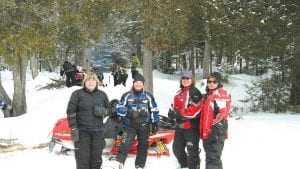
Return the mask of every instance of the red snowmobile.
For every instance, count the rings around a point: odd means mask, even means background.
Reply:
[[[73,142],[70,135],[71,131],[69,127],[67,118],[60,118],[56,123],[53,129],[52,133],[52,137],[49,146],[49,152],[52,153],[69,155],[74,153],[74,147]],[[169,156],[170,154],[167,144],[173,141],[174,135],[174,131],[171,126],[173,125],[167,121],[167,117],[161,116],[160,130],[155,135],[151,135],[148,140],[149,149],[148,150],[148,156],[160,156],[164,155]],[[103,154],[113,155],[117,153],[122,140],[123,133],[122,128],[123,124],[121,124],[113,117],[106,117],[104,125],[104,133],[107,146],[104,150]],[[137,140],[134,141],[129,151],[129,154],[137,154]]]

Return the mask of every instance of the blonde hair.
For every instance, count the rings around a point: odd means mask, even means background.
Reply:
[[[85,82],[89,80],[95,80],[97,85],[96,84],[96,88],[98,88],[98,86],[100,83],[100,82],[97,76],[94,72],[88,72],[87,75],[86,73],[82,83],[82,86],[85,87]]]

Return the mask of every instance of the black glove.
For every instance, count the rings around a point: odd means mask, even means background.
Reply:
[[[144,109],[140,109],[138,113],[138,116],[139,120],[143,121],[147,121],[148,117],[148,112]]]
[[[72,127],[71,130],[71,137],[74,142],[75,142],[79,141],[79,129],[78,131],[77,127]]]
[[[108,112],[107,108],[100,107],[100,108],[96,106],[94,112],[95,116],[100,117],[104,117],[108,115],[109,115],[109,110]]]
[[[128,109],[127,112],[126,116],[130,118],[135,119],[137,118],[139,113],[135,111],[132,109]]]
[[[108,108],[108,116],[112,117],[116,117],[117,116],[117,112],[115,107],[111,108]]]
[[[182,122],[182,117],[178,109],[174,108],[175,109],[169,109],[168,116],[168,117],[170,120],[174,120],[178,123]]]
[[[158,122],[153,122],[151,127],[151,131],[152,135],[153,135],[157,134],[158,128]]]

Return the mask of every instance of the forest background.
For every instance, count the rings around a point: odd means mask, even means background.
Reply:
[[[300,112],[300,21],[299,17],[300,5],[299,0],[275,1],[251,0],[247,1],[233,0],[133,0],[126,1],[118,0],[62,0],[0,0],[0,47],[1,69],[8,69],[12,71],[14,83],[14,91],[13,96],[9,96],[3,87],[0,79],[0,97],[5,99],[13,108],[4,112],[4,117],[10,117],[19,116],[27,112],[26,93],[26,70],[31,69],[33,79],[38,76],[39,71],[45,70],[52,72],[57,70],[64,61],[68,60],[80,67],[89,68],[93,65],[102,67],[103,71],[108,71],[110,63],[116,63],[127,68],[134,66],[141,67],[146,80],[145,88],[153,94],[153,69],[166,73],[172,73],[188,67],[194,71],[200,68],[202,76],[196,78],[205,78],[207,74],[215,70],[222,72],[225,81],[229,74],[243,73],[258,76],[271,72],[270,76],[248,86],[248,92],[251,97],[243,101],[253,103],[253,112],[258,110],[280,112],[291,111]]]

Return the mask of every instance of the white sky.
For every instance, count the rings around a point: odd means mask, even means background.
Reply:
[[[256,79],[255,77],[244,75],[235,75],[231,77],[229,84],[224,86],[232,95],[233,100],[232,105],[238,107],[243,115],[243,120],[236,120],[234,117],[229,119],[229,138],[225,143],[225,147],[223,153],[223,169],[296,169],[300,168],[299,159],[300,145],[300,115],[288,113],[282,114],[258,113],[247,113],[250,105],[238,101],[246,97],[244,88],[244,84]],[[66,107],[71,93],[81,87],[76,87],[36,91],[41,87],[50,82],[50,77],[56,79],[60,77],[57,73],[42,72],[34,81],[28,72],[27,76],[26,93],[27,99],[28,113],[19,117],[9,118],[1,118],[3,115],[0,113],[0,139],[18,139],[19,143],[30,146],[49,142],[52,128],[58,119],[66,116]],[[71,169],[75,169],[75,161],[73,156],[59,156],[48,153],[48,148],[42,149],[31,149],[9,153],[0,153],[0,169],[22,169],[26,168],[35,169],[52,169],[56,168]],[[179,86],[178,76],[162,74],[154,70],[154,96],[158,105],[160,110],[160,114],[166,115],[173,97]],[[176,160],[172,153],[170,157],[148,157],[146,169],[155,168],[175,168],[179,167]],[[119,99],[121,95],[131,87],[132,83],[130,71],[126,87],[120,86],[114,87],[109,81],[109,73],[105,73],[104,83],[109,83],[106,88],[100,88],[108,94],[110,100],[115,98]],[[11,72],[6,71],[1,72],[2,82],[10,97],[13,95],[13,85]],[[134,168],[134,160],[135,156],[129,156],[125,164],[125,169],[129,169]],[[204,157],[204,150],[200,153],[201,159],[201,168],[204,169],[205,158]],[[197,86],[204,93],[204,85],[199,79]],[[103,156],[105,164],[107,161],[107,157]],[[171,143],[167,146],[171,147]]]

